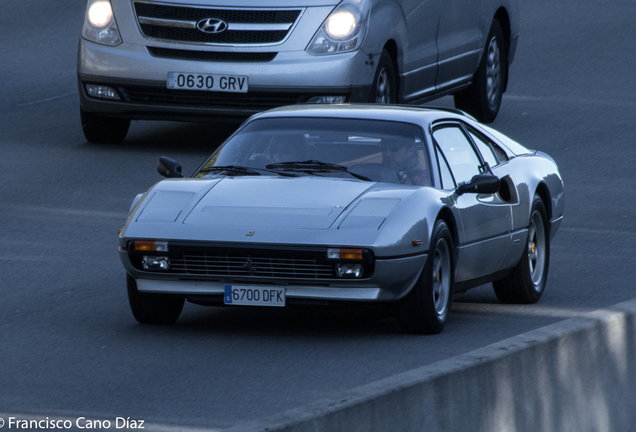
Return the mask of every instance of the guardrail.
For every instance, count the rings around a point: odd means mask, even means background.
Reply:
[[[291,410],[263,420],[247,423],[225,430],[229,432],[277,431],[282,432],[382,432],[387,431],[416,432],[636,432],[636,299],[617,305],[553,324],[447,360],[419,368],[341,393],[301,408]]]

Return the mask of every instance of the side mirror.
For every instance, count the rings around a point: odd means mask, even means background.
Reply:
[[[488,194],[492,194],[498,192],[500,188],[500,182],[499,178],[491,174],[480,174],[473,176],[470,182],[461,184],[456,190],[457,194],[461,195],[465,193]]]
[[[157,169],[158,173],[164,177],[169,178],[181,178],[184,176],[181,174],[182,168],[180,163],[175,160],[165,156],[159,158],[157,165]]]

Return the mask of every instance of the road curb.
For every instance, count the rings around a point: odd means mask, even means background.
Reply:
[[[629,301],[540,328],[471,352],[342,392],[318,402],[264,419],[239,425],[223,431],[228,432],[282,431],[287,432],[372,432],[376,431],[479,432],[629,432],[636,430],[636,298]]]

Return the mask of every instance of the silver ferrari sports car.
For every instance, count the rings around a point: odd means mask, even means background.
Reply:
[[[491,282],[498,299],[506,303],[533,303],[540,300],[547,282],[551,241],[563,218],[565,189],[555,161],[543,152],[530,150],[459,111],[399,106],[359,105],[298,105],[274,109],[251,117],[189,177],[183,178],[180,163],[164,156],[156,167],[166,178],[135,198],[119,239],[119,253],[127,274],[128,299],[134,316],[140,323],[165,324],[177,321],[185,300],[200,305],[275,307],[374,302],[393,303],[401,327],[406,333],[440,333],[448,320],[453,294]]]

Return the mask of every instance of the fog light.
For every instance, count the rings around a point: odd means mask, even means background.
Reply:
[[[336,272],[337,276],[344,278],[362,278],[364,269],[362,264],[346,264],[340,263],[336,265]]]
[[[308,103],[326,104],[339,103],[344,103],[347,97],[343,96],[317,96],[310,99],[309,99]]]
[[[93,97],[121,100],[119,96],[112,88],[105,86],[101,86],[97,85],[87,84],[86,87],[88,94]]]
[[[168,257],[156,256],[143,256],[142,262],[144,270],[155,270],[164,271],[170,269],[170,262]]]

